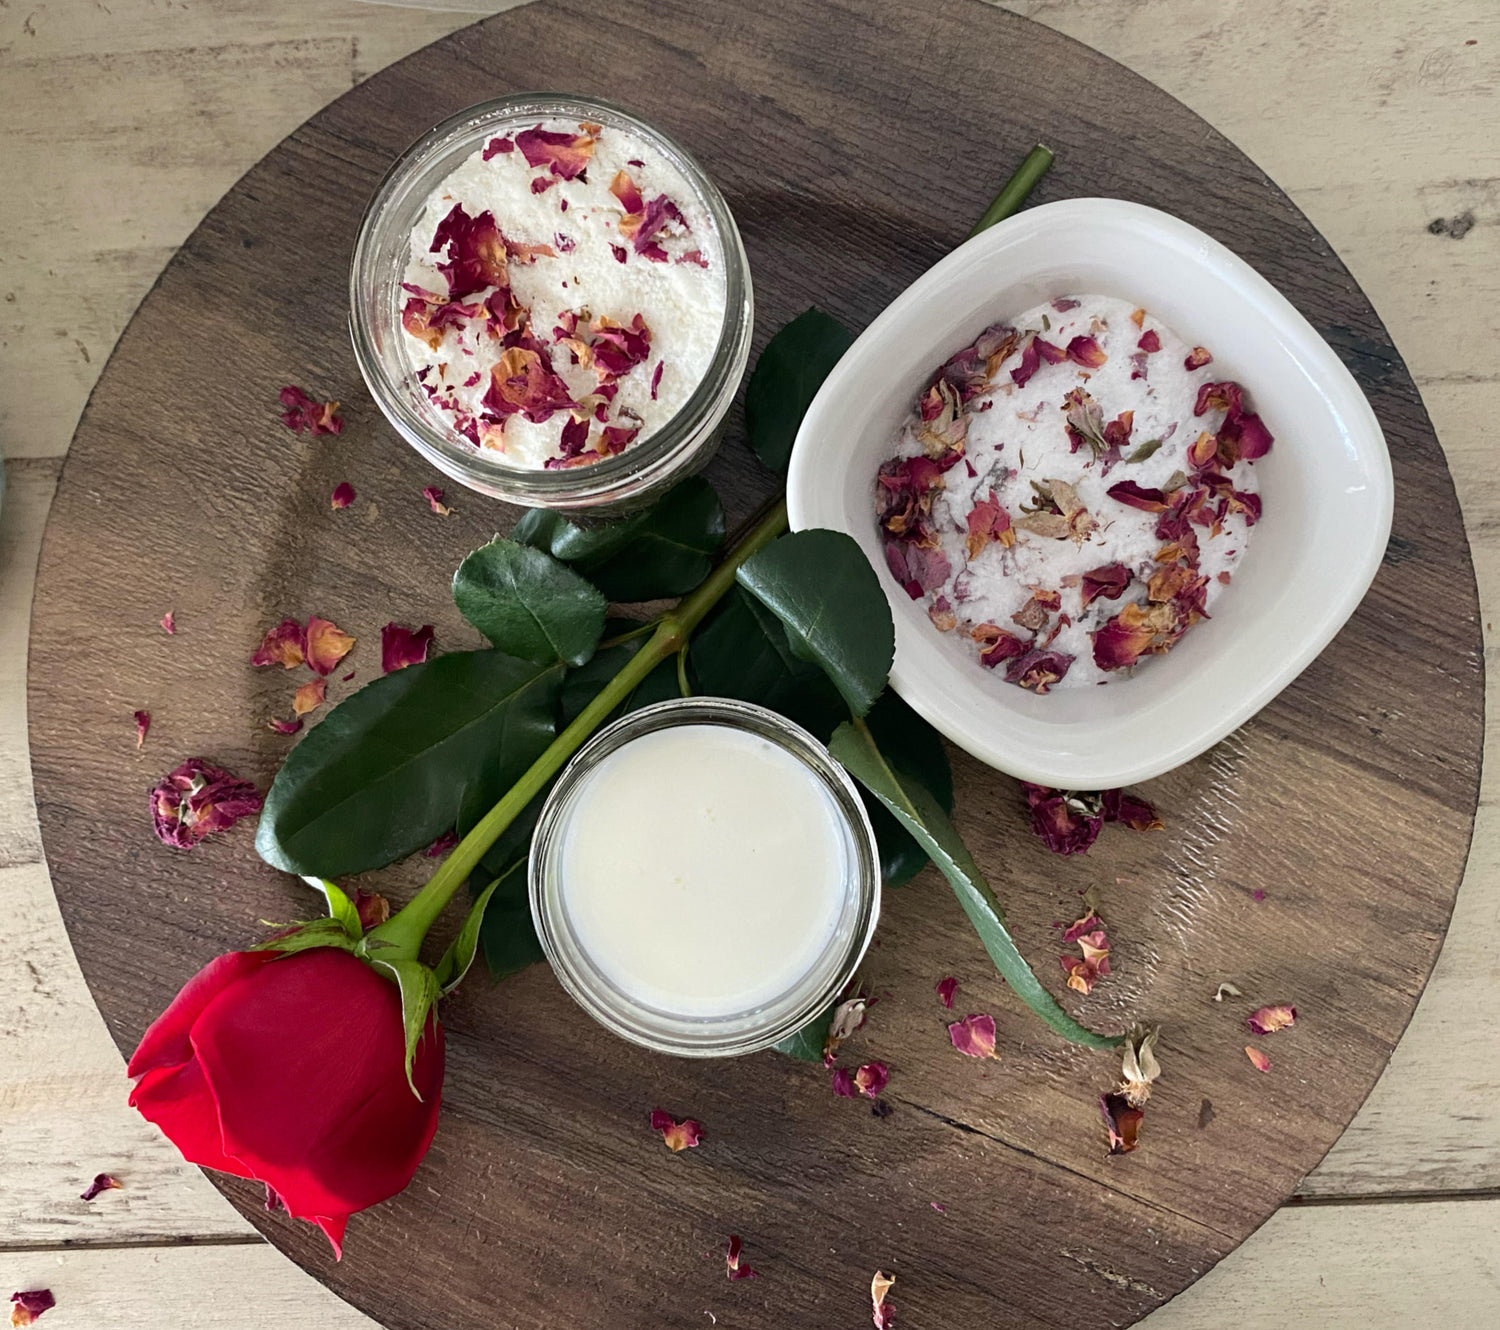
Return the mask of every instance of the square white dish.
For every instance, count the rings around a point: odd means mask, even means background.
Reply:
[[[928,722],[979,759],[1024,780],[1065,789],[1096,790],[1143,782],[1192,759],[1251,717],[1297,677],[1348,620],[1378,571],[1393,517],[1393,479],[1383,433],[1364,395],[1331,348],[1281,294],[1233,252],[1182,220],[1143,205],[1112,199],[1073,199],[1025,210],[965,243],[912,284],[864,331],[828,377],[804,418],[792,454],[787,489],[792,529],[826,527],[851,534],[876,568],[896,618],[895,688]],[[876,473],[893,450],[902,423],[937,367],[989,325],[1053,297],[1081,293],[1112,295],[1144,307],[1192,345],[1208,346],[1223,377],[1241,383],[1276,442],[1255,468],[1265,510],[1231,588],[1217,600],[1212,620],[1198,625],[1172,649],[1103,686],[1034,695],[984,668],[971,651],[930,625],[924,601],[911,601],[885,565],[875,513]]]

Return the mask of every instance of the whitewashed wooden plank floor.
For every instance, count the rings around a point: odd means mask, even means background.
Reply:
[[[371,1326],[262,1243],[203,1179],[124,1106],[122,1064],[77,972],[49,885],[32,808],[24,706],[26,634],[37,548],[61,461],[84,400],[125,321],[178,243],[235,178],[297,124],[353,83],[473,16],[326,0],[0,0],[0,437],[9,481],[0,534],[0,939],[12,959],[0,977],[0,1285],[52,1284],[61,1300],[50,1326],[260,1326],[293,1316],[318,1326]],[[1488,623],[1500,591],[1500,503],[1490,476],[1500,383],[1492,351],[1500,334],[1500,11],[1491,0],[1380,0],[1011,0],[1008,6],[1091,44],[1172,91],[1238,143],[1286,188],[1341,253],[1382,314],[1424,393],[1460,488]],[[1371,1100],[1291,1205],[1198,1285],[1148,1321],[1153,1330],[1237,1327],[1471,1326],[1500,1322],[1500,964],[1491,940],[1500,891],[1500,818],[1493,779],[1486,779],[1470,869],[1441,961],[1411,1027]],[[120,1173],[128,1187],[85,1206],[76,1194],[100,1168]]]

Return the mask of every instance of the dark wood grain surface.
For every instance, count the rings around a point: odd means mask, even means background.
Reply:
[[[364,83],[291,136],[241,181],[186,242],[120,341],[75,437],[43,547],[32,634],[31,737],[39,811],[54,883],[84,975],[123,1050],[200,964],[309,909],[303,887],[256,860],[248,827],[184,855],[150,836],[145,790],[181,758],[201,754],[267,784],[290,743],[264,726],[289,710],[292,677],[248,665],[263,630],[286,615],[327,615],[360,638],[351,690],[377,673],[380,624],[435,622],[440,648],[477,646],[443,592],[455,563],[515,514],[450,486],[455,515],[433,516],[419,491],[437,478],[386,427],[361,387],[345,334],[345,274],[363,200],[397,151],[439,118],[483,97],[540,87],[598,92],[638,109],[690,146],[722,185],[743,229],[757,285],[758,340],[813,300],[858,328],[953,245],[1035,139],[1059,153],[1036,198],[1118,194],[1177,212],[1233,247],[1276,283],[1331,341],[1369,393],[1391,446],[1398,487],[1395,533],[1376,586],[1345,632],[1278,702],[1210,753],[1148,787],[1169,827],[1149,837],[1110,828],[1086,859],[1049,857],[1026,831],[1015,783],[956,753],[960,827],[1007,903],[1019,943],[1050,982],[1061,979],[1055,921],[1073,918],[1081,890],[1100,887],[1116,973],[1070,1007],[1100,1026],[1160,1020],[1165,1069],[1136,1154],[1109,1158],[1094,1101],[1114,1077],[1109,1058],[1063,1046],[1010,998],[934,872],[889,897],[869,974],[881,998],[849,1053],[890,1063],[889,1117],[832,1095],[824,1072],[770,1053],[712,1066],[650,1056],[611,1038],[580,1015],[541,966],[495,989],[474,981],[450,1004],[446,1112],[431,1154],[406,1194],[353,1220],[340,1266],[316,1232],[264,1212],[257,1188],[221,1179],[225,1192],[274,1243],[388,1327],[784,1327],[819,1330],[868,1325],[871,1272],[894,1271],[902,1327],[1101,1327],[1127,1324],[1198,1277],[1282,1202],[1354,1115],[1399,1038],[1434,961],[1464,864],[1477,796],[1483,693],[1474,577],[1450,479],[1415,388],[1373,310],[1322,238],[1250,161],[1189,111],[1129,72],[1057,34],[973,1],[781,0],[741,7],[677,0],[533,5],[457,33]],[[1003,1060],[973,1063],[949,1048],[934,981],[959,977],[958,1010],[995,1013]],[[292,436],[277,422],[275,392],[289,381],[344,400],[348,427],[339,438]],[[771,488],[742,443],[738,416],[709,476],[741,517]],[[1245,1013],[1268,1000],[1298,1004],[1298,1026],[1263,1042],[1275,1065],[1262,1075],[1245,1058]],[[658,1105],[705,1123],[704,1146],[673,1157],[646,1123]],[[734,1231],[762,1278],[728,1284],[720,1252]],[[425,860],[380,875],[398,896],[431,867]],[[131,710],[155,716],[145,752],[136,754]],[[360,500],[334,514],[328,492],[347,478]],[[1225,978],[1246,998],[1210,1001]],[[181,631],[168,638],[156,621],[171,608]]]

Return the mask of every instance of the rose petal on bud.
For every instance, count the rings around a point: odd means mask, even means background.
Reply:
[[[1248,1027],[1258,1035],[1264,1035],[1290,1027],[1295,1023],[1297,1015],[1297,1007],[1288,1004],[1262,1006],[1247,1018]]]
[[[652,1111],[650,1120],[652,1129],[660,1133],[667,1147],[674,1153],[690,1148],[696,1148],[700,1141],[702,1129],[700,1124],[694,1119],[677,1120],[670,1114],[660,1109]]]
[[[999,1060],[996,1050],[996,1032],[993,1016],[986,1014],[971,1014],[947,1027],[952,1046],[966,1056]]]

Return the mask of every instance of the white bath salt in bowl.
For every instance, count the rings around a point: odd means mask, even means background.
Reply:
[[[874,496],[888,566],[912,599],[924,599],[935,630],[953,634],[1002,680],[1041,693],[1109,682],[1171,648],[1211,614],[1249,543],[1262,509],[1252,466],[1274,442],[1236,383],[1217,380],[1210,350],[1189,345],[1145,309],[1115,297],[1062,295],[987,329],[976,342],[936,368],[879,474]]]
[[[1393,490],[1390,462],[1377,420],[1352,376],[1317,332],[1265,279],[1209,235],[1160,211],[1115,199],[1075,199],[1026,210],[969,240],[908,288],[862,334],[823,385],[800,426],[787,481],[793,528],[829,527],[852,535],[878,570],[896,619],[894,686],[919,713],[975,757],[1025,780],[1063,789],[1096,791],[1147,780],[1196,756],[1263,707],[1311,662],[1354,611],[1378,569],[1390,530]],[[942,531],[939,550],[950,568],[891,567],[877,504],[878,473],[911,442],[897,444],[935,372],[996,325],[1022,330],[1024,318],[1063,357],[1053,364],[1039,348],[1032,384],[1058,414],[1061,388],[1097,389],[1106,428],[1130,403],[1105,403],[1105,386],[1142,347],[1130,348],[1129,314],[1143,308],[1143,327],[1214,355],[1190,384],[1233,383],[1240,388],[1239,411],[1255,415],[1251,452],[1262,428],[1275,442],[1253,465],[1230,467],[1228,496],[1214,488],[1214,516],[1231,539],[1246,535],[1247,513],[1230,507],[1261,505],[1253,528],[1202,588],[1211,620],[1194,622],[1163,654],[1152,651],[1176,630],[1176,610],[1131,625],[1126,645],[1145,639],[1139,664],[1110,670],[1108,687],[1088,682],[1098,636],[1074,635],[1074,664],[1050,681],[1044,661],[1027,688],[1007,681],[1011,657],[987,667],[972,635],[960,635],[956,577],[969,557],[965,532]],[[989,598],[963,609],[962,618],[1031,642],[1056,628],[1062,604],[1034,629],[1010,620],[1019,588],[1057,573],[1059,599],[1064,578],[1089,571],[1097,544],[1054,539],[1058,558],[1013,579],[973,584],[986,559],[1005,561],[998,513],[973,561],[967,592]],[[1138,472],[1142,489],[1168,491],[1167,460],[1130,463],[1124,443],[1108,476],[1080,465],[1084,447],[1064,455],[1083,479],[1075,489],[1088,518],[1113,525],[1162,517],[1110,498],[1107,491]],[[1081,313],[1050,302],[1082,294],[1108,302],[1103,366],[1068,359],[1072,339],[1039,323]],[[1062,479],[1054,434],[1050,477],[1015,459],[1016,477],[996,475],[996,500],[1013,522],[1024,516],[1020,481]],[[1117,550],[1132,577],[1120,599],[1094,598],[1112,618],[1133,603],[1132,615],[1155,615],[1138,563],[1145,548]],[[1233,401],[1196,410],[1196,397],[1178,426],[1219,437]],[[1182,416],[1183,396],[1138,406],[1129,443],[1144,444],[1151,410]],[[961,461],[950,474],[960,511],[980,481]],[[955,623],[944,632],[929,615],[945,586]],[[1165,349],[1147,355],[1148,381],[1166,390]],[[1068,497],[1055,489],[1039,509],[1070,521]],[[975,423],[974,448],[994,448],[986,431],[1012,427]]]

